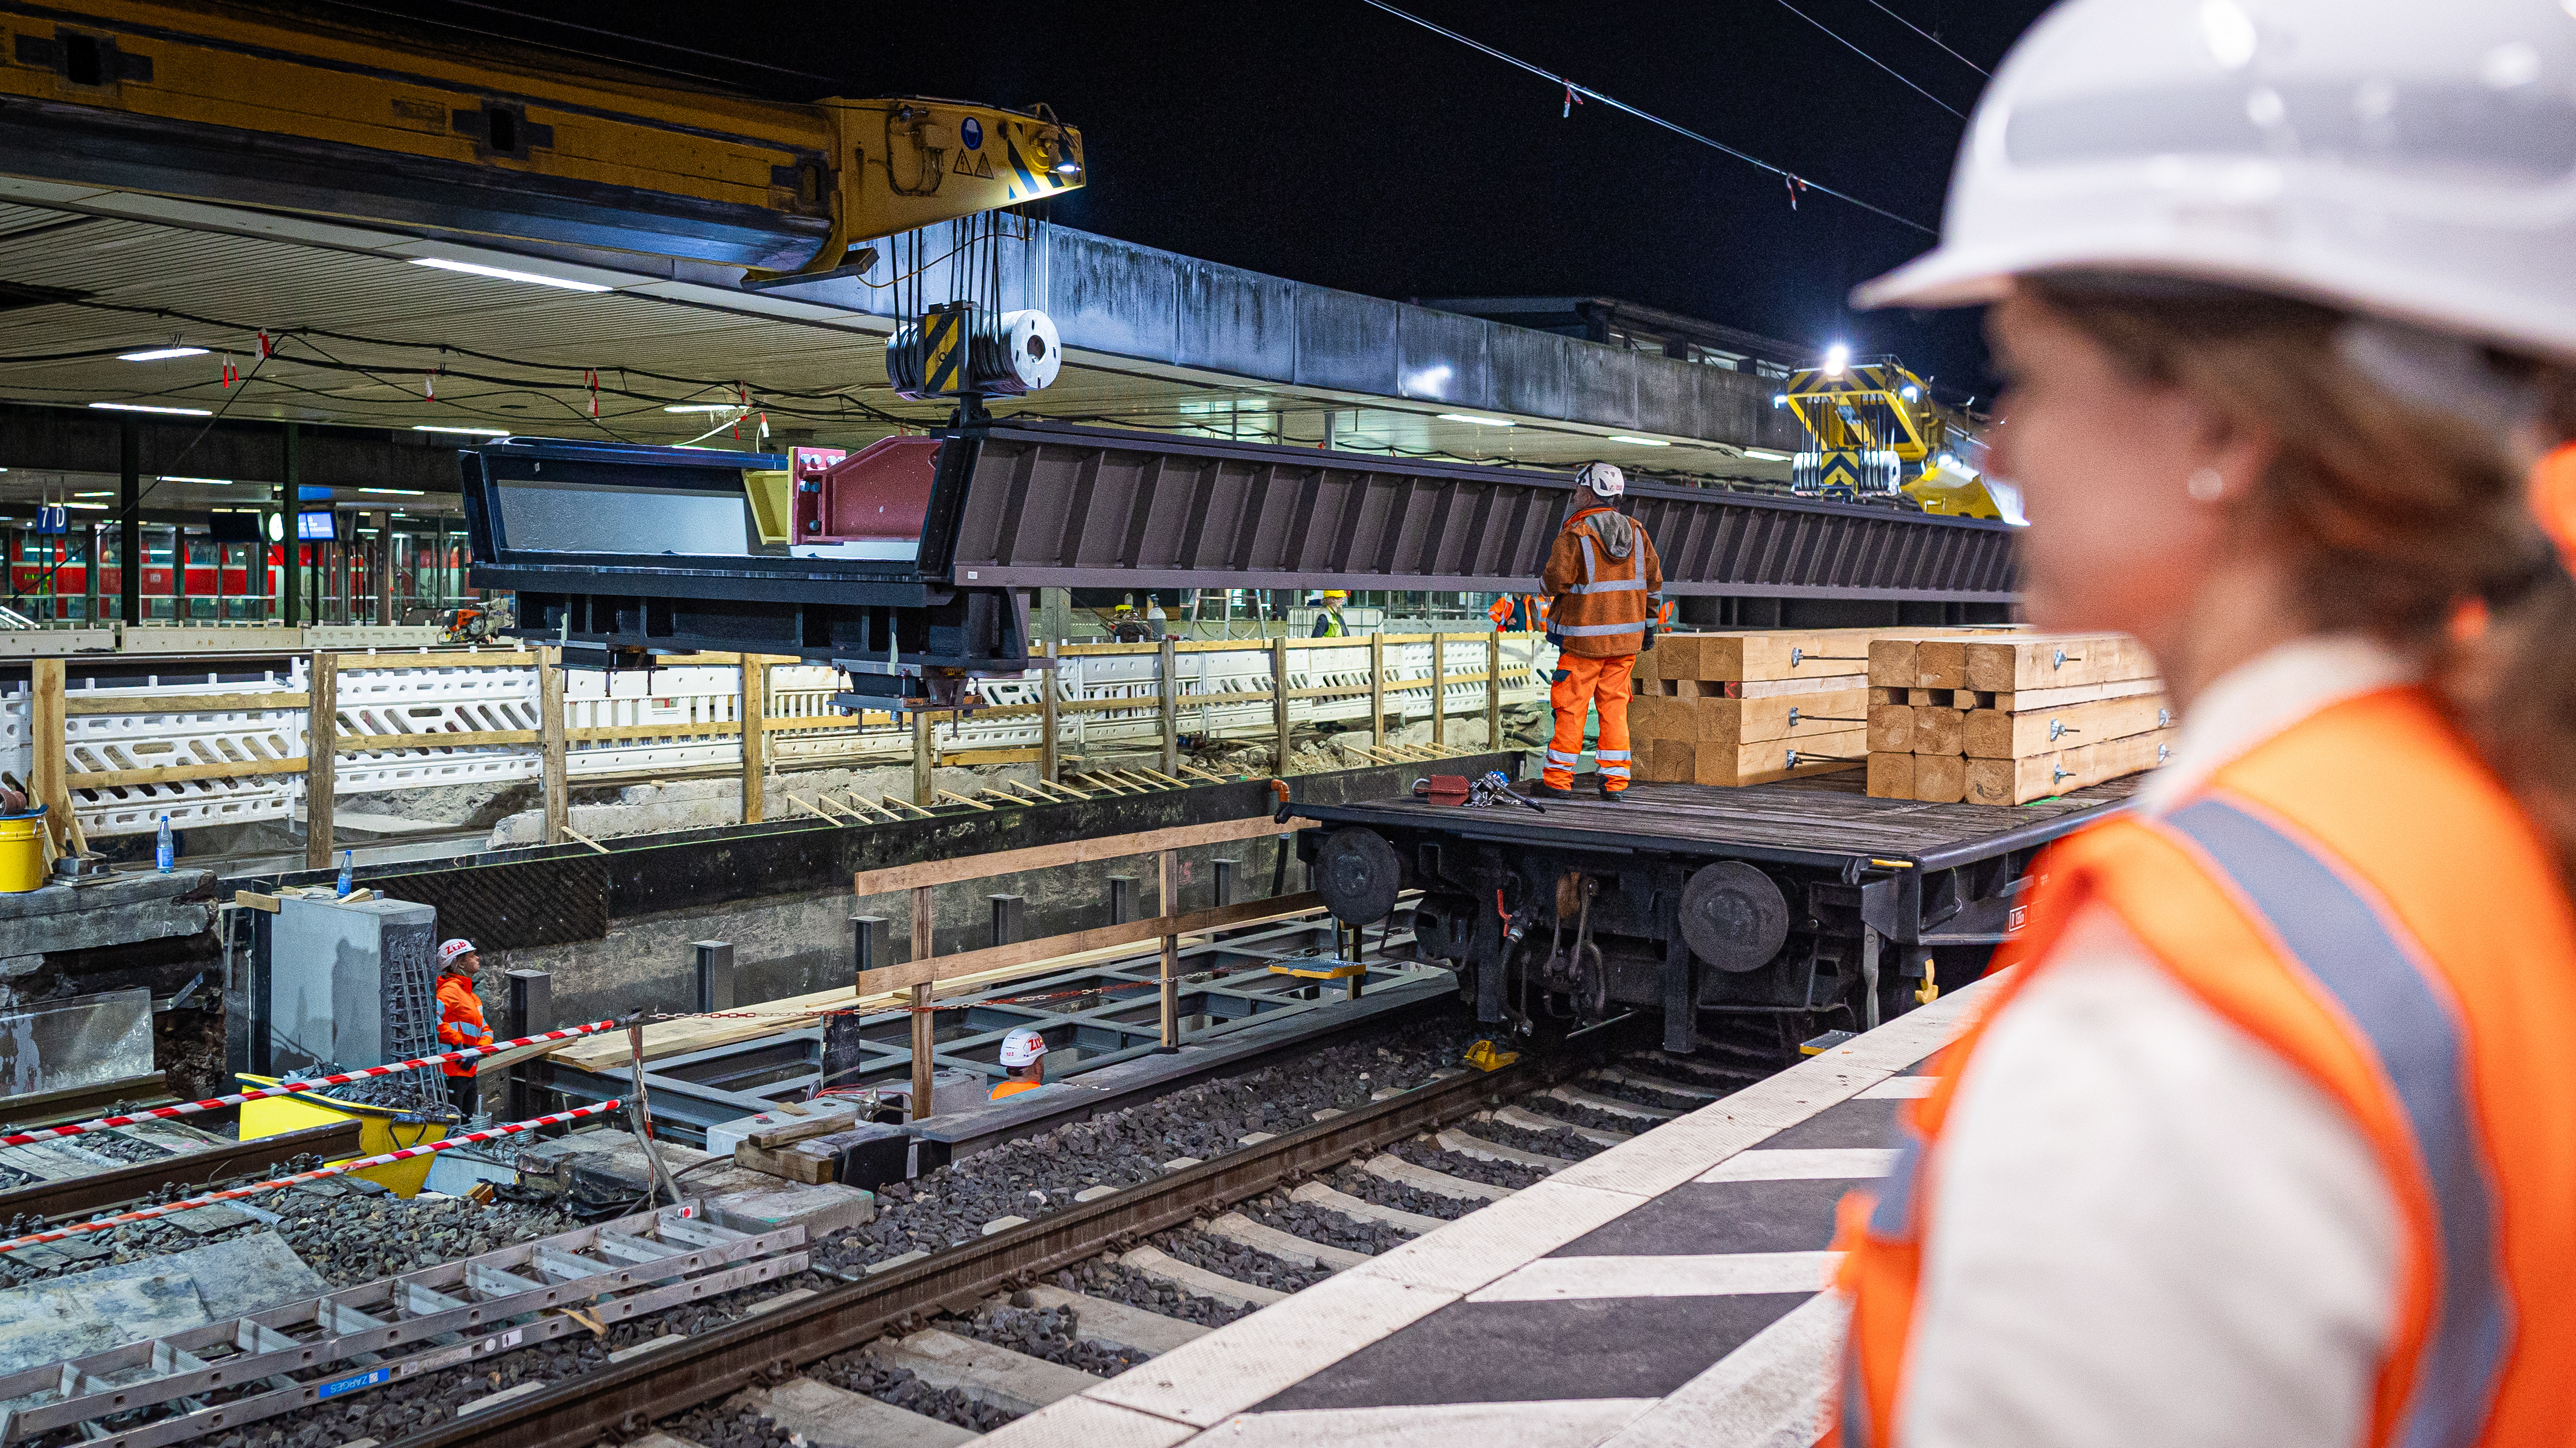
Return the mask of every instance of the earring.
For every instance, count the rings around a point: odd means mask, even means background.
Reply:
[[[2222,497],[2225,491],[2225,480],[2217,470],[2212,468],[2202,468],[2190,474],[2186,482],[2187,491],[2190,497],[2199,502],[2213,502]]]

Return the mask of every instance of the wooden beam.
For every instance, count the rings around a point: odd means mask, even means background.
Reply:
[[[561,844],[568,819],[568,773],[565,688],[560,649],[550,647],[539,650],[540,689],[541,781],[544,844]]]
[[[1290,712],[1288,698],[1288,660],[1287,641],[1284,635],[1270,641],[1273,707],[1275,736],[1274,749],[1274,774],[1283,777],[1289,773],[1291,740]]]
[[[1051,784],[1059,778],[1061,760],[1059,739],[1060,719],[1059,674],[1056,665],[1060,664],[1059,642],[1051,639],[1046,645],[1046,657],[1050,666],[1040,672],[1041,689],[1040,712],[1041,739],[1039,761],[1041,778]]]
[[[1266,814],[1250,818],[1113,835],[966,857],[926,861],[860,872],[854,876],[853,893],[862,897],[901,890],[965,882],[1021,872],[1274,835],[1311,825],[1312,821],[1293,819],[1283,826]]]
[[[456,748],[543,744],[542,732],[537,730],[493,730],[483,731],[336,735],[333,748],[336,753],[371,753],[403,748]]]
[[[88,690],[67,695],[63,712],[68,717],[79,717],[155,713],[195,713],[276,711],[299,710],[307,707],[309,696],[305,691],[282,691],[188,695],[84,697]]]
[[[394,669],[478,667],[529,667],[539,660],[534,650],[506,650],[480,653],[462,651],[391,655],[379,654],[361,655],[365,663],[355,666],[368,671]]]
[[[31,660],[31,700],[29,742],[31,751],[30,787],[47,812],[47,834],[56,854],[84,851],[85,841],[70,794],[72,776],[67,762],[65,660],[58,657]]]
[[[742,823],[760,823],[764,817],[765,736],[766,700],[769,664],[760,657],[745,655],[739,669],[739,716],[741,728],[741,775]]]
[[[930,720],[925,712],[917,711],[912,714],[913,732],[913,805],[926,805],[932,797],[932,780],[935,757]]]
[[[68,789],[92,789],[147,784],[176,783],[199,779],[231,778],[308,772],[308,759],[298,756],[279,759],[265,759],[107,771],[70,772],[65,778]]]
[[[977,950],[931,960],[924,959],[861,974],[858,985],[860,995],[924,985],[938,981],[1106,947],[1141,944],[1168,935],[1174,937],[1295,917],[1324,907],[1321,895],[1310,892],[1168,916],[1156,916],[1088,930]]]
[[[1160,1043],[1165,1050],[1177,1050],[1180,1042],[1177,1007],[1178,963],[1178,932],[1169,925],[1178,917],[1176,855],[1173,849],[1159,851],[1158,863],[1160,916],[1167,926],[1161,937],[1158,980]]]
[[[308,685],[306,772],[307,834],[306,866],[311,869],[326,869],[331,863],[337,743],[336,724],[338,655],[318,650],[311,657]]]
[[[917,1120],[933,1114],[934,1014],[931,1010],[932,984],[936,978],[934,892],[929,885],[913,888],[911,897],[912,955],[904,968],[917,971],[920,978],[912,983],[910,1037],[913,1118]],[[863,972],[856,983],[857,995],[871,994],[868,977],[885,972]],[[894,989],[890,983],[877,989]]]
[[[1383,745],[1386,739],[1385,680],[1384,639],[1379,635],[1371,635],[1370,640],[1370,674],[1371,726],[1369,732],[1372,746]]]
[[[1500,730],[1500,715],[1501,709],[1500,690],[1503,674],[1501,636],[1499,631],[1488,636],[1488,659],[1485,677],[1486,716],[1488,728],[1487,750],[1498,751],[1503,748]]]
[[[989,812],[994,807],[968,797],[962,796],[943,789],[935,789],[934,793],[939,798]]]

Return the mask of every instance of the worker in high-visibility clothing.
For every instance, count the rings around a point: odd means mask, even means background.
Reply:
[[[488,1027],[473,982],[474,972],[481,966],[479,955],[470,941],[456,937],[439,945],[436,996],[441,1012],[436,1036],[444,1051],[489,1046],[495,1038]],[[464,1120],[471,1120],[479,1110],[475,1059],[441,1063],[440,1069],[446,1078],[450,1102]]]
[[[1036,1089],[1044,1084],[1046,1042],[1042,1034],[1033,1027],[1016,1027],[1006,1034],[999,1051],[999,1060],[1009,1074],[991,1089],[987,1099],[997,1101],[1018,1093]]]
[[[1349,594],[1341,590],[1326,590],[1321,595],[1322,610],[1316,621],[1311,637],[1321,638],[1346,636],[1348,632],[1342,611]]]
[[[1851,1309],[1836,1406],[1840,1442],[1877,1448],[2566,1444],[2576,1406],[2576,920],[2565,891],[2576,830],[2576,584],[2527,511],[2525,478],[2576,426],[2576,228],[2565,147],[2540,160],[2530,126],[2576,135],[2576,26],[2558,0],[2353,5],[2347,0],[2072,0],[2038,21],[1996,71],[1969,125],[1937,249],[1858,292],[1865,307],[1983,304],[2001,376],[1988,468],[2020,487],[2031,523],[2017,544],[2025,611],[2043,630],[2131,633],[2153,652],[2182,724],[2126,812],[2055,845],[2032,866],[2026,926],[2005,948],[1923,1098],[1902,1103],[1893,1172],[1844,1204],[1839,1277]],[[2451,627],[2468,600],[2491,611],[2485,629]]]
[[[1631,751],[1627,716],[1636,654],[1653,646],[1663,580],[1653,543],[1642,526],[1616,509],[1625,489],[1624,473],[1614,465],[1595,461],[1577,473],[1579,505],[1556,537],[1542,579],[1550,597],[1546,639],[1561,651],[1551,686],[1554,729],[1537,795],[1556,798],[1570,797],[1588,714],[1597,709],[1599,724],[1595,750],[1601,799],[1616,802],[1631,781]]]

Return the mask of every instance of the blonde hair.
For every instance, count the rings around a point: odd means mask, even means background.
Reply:
[[[2576,863],[2576,585],[2528,510],[2525,476],[2504,436],[2451,412],[2401,401],[2349,360],[2337,342],[2347,314],[2303,301],[2205,286],[2148,294],[2081,277],[2026,282],[2026,295],[2092,338],[2140,381],[2180,387],[2220,415],[2273,437],[2278,449],[2272,464],[2243,494],[2252,519],[2291,569],[2311,624],[2356,627],[2430,659],[2454,717],[2556,845],[2564,874]],[[2537,390],[2545,427],[2564,437],[2576,428],[2576,373],[2525,359],[2500,357],[2497,368]],[[2482,606],[2484,628],[2458,627]]]

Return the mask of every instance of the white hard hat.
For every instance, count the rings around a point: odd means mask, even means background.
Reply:
[[[1048,1051],[1045,1039],[1039,1031],[1030,1027],[1015,1028],[1006,1035],[1001,1045],[999,1059],[1002,1065],[1013,1068],[1026,1066],[1038,1060]]]
[[[437,952],[438,963],[442,969],[451,965],[460,957],[475,952],[476,948],[470,941],[463,938],[452,938],[439,945]]]
[[[2041,19],[2008,54],[1976,107],[1952,179],[1939,246],[1855,292],[1858,305],[1936,307],[1992,301],[2016,275],[2073,270],[2181,278],[2279,293],[2539,352],[2576,356],[2576,17],[2560,0],[2474,0],[2357,6],[2345,0],[2068,0]]]
[[[1625,480],[1623,471],[1614,464],[1596,461],[1582,466],[1577,475],[1577,483],[1604,499],[1620,497],[1624,492]]]

